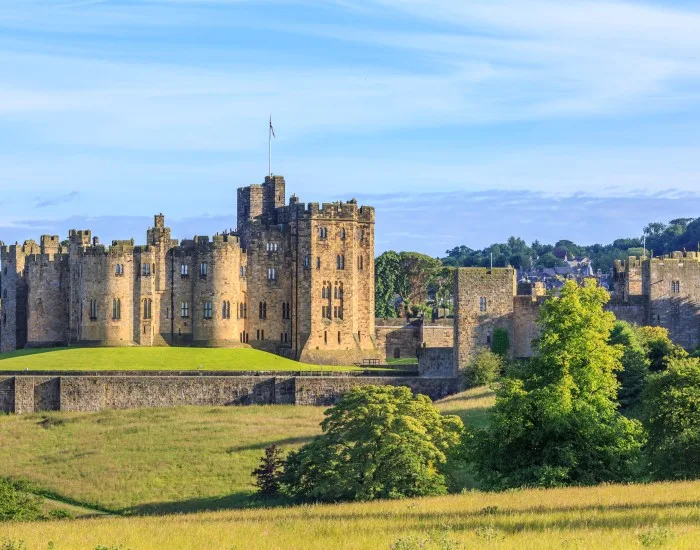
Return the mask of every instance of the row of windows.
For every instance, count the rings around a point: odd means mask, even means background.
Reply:
[[[343,287],[342,283],[337,283],[333,285],[329,282],[324,281],[322,288],[322,299],[330,299],[332,294],[334,299],[343,299]]]
[[[152,299],[144,299],[142,302],[143,319],[152,319]],[[112,317],[115,321],[121,319],[121,300],[117,298],[112,301]],[[203,303],[203,315],[204,319],[211,319],[213,316],[213,305],[211,300]],[[89,315],[91,320],[96,320],[98,308],[97,300],[90,300],[89,307]],[[222,318],[227,319],[231,319],[231,306],[230,301],[223,301],[222,306]],[[282,319],[291,319],[291,304],[288,302],[282,302]],[[259,302],[259,318],[263,320],[267,319],[267,302]],[[190,307],[189,302],[183,301],[180,309],[182,318],[188,318],[190,313]],[[247,304],[240,302],[238,310],[238,316],[243,319],[247,318]],[[169,307],[166,311],[166,317],[170,317]]]
[[[328,235],[328,229],[324,226],[319,226],[318,229],[318,238],[322,240],[327,239]],[[357,235],[360,242],[364,241],[365,234],[364,229],[359,229]],[[346,239],[346,231],[344,227],[341,227],[339,233],[339,237],[342,241]]]
[[[266,245],[266,250],[269,252],[276,252],[278,249],[278,243],[276,242],[267,242]]]
[[[334,318],[339,319],[343,319],[343,306],[322,306],[322,318],[326,318],[329,319]]]

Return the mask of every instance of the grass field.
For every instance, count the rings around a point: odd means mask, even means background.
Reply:
[[[51,540],[54,550],[93,549],[98,546],[137,550],[162,549],[333,549],[337,548],[415,550],[477,548],[538,549],[600,549],[611,550],[651,547],[675,549],[697,549],[700,545],[700,482],[678,483],[521,491],[500,493],[473,493],[434,498],[335,505],[229,511],[152,517],[112,517],[56,522],[3,524],[2,534],[12,541],[24,540],[29,550],[46,550]]]
[[[114,348],[52,348],[19,350],[15,352],[0,354],[0,371],[15,370],[170,370],[253,370],[288,371],[314,371],[325,370],[348,371],[366,369],[352,366],[347,367],[310,365],[291,360],[277,355],[250,348],[204,348],[182,347],[118,347]]]
[[[324,407],[280,406],[248,406],[244,407],[187,407],[82,413],[53,412],[14,416],[0,416],[0,475],[28,479],[45,491],[73,501],[121,513],[145,514],[248,506],[253,488],[250,472],[257,464],[265,446],[275,443],[287,449],[301,445],[320,433],[319,424],[323,418]],[[452,414],[460,414],[468,424],[483,424],[488,407],[493,403],[493,394],[484,388],[476,388],[439,402],[438,407]],[[463,484],[470,480],[456,471],[455,476]]]

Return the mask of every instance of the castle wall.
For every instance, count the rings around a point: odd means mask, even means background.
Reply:
[[[12,245],[8,247],[0,247],[0,352],[5,352],[24,347],[27,339],[27,306],[28,292],[25,275],[25,266],[27,256],[40,253],[40,248],[34,241],[28,240],[22,245]]]
[[[378,319],[375,321],[376,325],[376,342],[377,348],[384,358],[388,359],[395,358],[404,358],[417,359],[417,354],[422,345],[421,330],[421,321],[416,321],[407,324],[403,318],[397,318],[393,319]]]
[[[457,268],[455,272],[455,305],[454,352],[455,368],[459,369],[468,363],[473,352],[480,346],[491,346],[494,328],[502,328],[508,330],[511,342],[514,340],[512,318],[516,288],[516,271],[512,268]]]
[[[546,298],[545,296],[516,296],[513,301],[513,333],[511,343],[511,353],[514,358],[527,358],[533,356],[533,350],[532,341],[537,337],[538,333],[537,320],[540,306]]]
[[[454,351],[453,347],[429,347],[420,351],[419,360],[419,375],[427,377],[453,377],[457,376],[457,371],[455,370]]]
[[[0,413],[13,413],[22,414],[52,410],[87,412],[115,409],[182,406],[186,405],[217,406],[264,404],[331,405],[352,388],[368,384],[406,386],[433,399],[438,399],[458,391],[456,380],[452,378],[425,378],[405,376],[299,376],[288,374],[261,373],[257,376],[243,375],[219,375],[215,373],[153,375],[149,374],[109,375],[18,375],[0,376]]]

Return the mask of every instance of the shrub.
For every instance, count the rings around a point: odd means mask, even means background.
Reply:
[[[689,479],[700,478],[700,360],[692,358],[670,360],[667,370],[651,376],[644,395],[645,409],[645,422],[648,432],[648,451],[651,474],[658,479]]]
[[[58,520],[69,519],[74,519],[74,515],[66,509],[54,509],[49,511],[48,516],[52,519]]]
[[[20,482],[15,482],[5,479],[0,478],[0,521],[31,521],[41,518],[41,509],[42,499],[39,497],[28,492],[26,483]]]
[[[407,497],[446,493],[446,483],[443,471],[448,451],[459,443],[463,427],[461,420],[455,416],[443,416],[425,395],[414,395],[407,387],[375,386],[362,386],[347,392],[334,407],[327,410],[321,426],[324,433],[309,444],[288,455],[285,465],[284,486],[291,495],[307,500],[332,501]]]
[[[280,492],[280,483],[283,472],[284,461],[282,458],[282,449],[274,444],[265,448],[265,454],[261,459],[259,467],[253,470],[252,474],[256,479],[256,484],[259,494],[269,497],[278,496]]]
[[[469,364],[460,371],[466,386],[470,387],[489,384],[498,378],[503,368],[503,362],[500,356],[486,348],[478,348]]]
[[[537,355],[529,362],[512,368],[501,380],[489,428],[469,432],[463,447],[478,476],[487,487],[500,489],[522,486],[553,486],[573,484],[590,484],[631,479],[636,469],[644,432],[638,422],[624,417],[617,410],[617,382],[615,374],[620,368],[621,350],[608,343],[615,319],[612,313],[602,310],[609,297],[606,291],[589,281],[580,287],[570,280],[564,284],[559,296],[550,298],[541,306],[538,321],[540,335],[536,343]]]
[[[509,339],[509,335],[508,331],[502,328],[495,328],[493,334],[492,351],[501,357],[505,358],[508,353],[510,345]]]

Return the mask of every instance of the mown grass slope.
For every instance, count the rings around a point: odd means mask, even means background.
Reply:
[[[250,348],[204,348],[182,347],[97,347],[95,348],[52,348],[19,350],[15,352],[0,354],[0,371],[17,370],[166,370],[223,370],[315,371],[330,370],[349,371],[366,369],[353,366],[344,367],[312,365],[298,362],[273,354]]]
[[[24,540],[30,549],[46,549],[51,540],[54,550],[93,549],[99,546],[138,550],[159,549],[325,549],[333,548],[418,550],[475,548],[540,549],[600,549],[611,550],[650,547],[694,549],[700,545],[700,482],[677,483],[520,491],[500,493],[474,493],[434,498],[318,506],[230,511],[154,517],[100,518],[62,522],[11,524],[3,526],[3,534],[11,540]]]
[[[247,406],[243,407],[185,407],[85,413],[41,413],[17,416],[0,416],[0,475],[28,479],[43,490],[74,501],[122,513],[147,514],[238,507],[248,505],[254,488],[250,473],[257,465],[265,446],[275,443],[288,450],[307,442],[321,432],[319,425],[323,418],[324,407],[278,406]],[[467,423],[482,424],[487,409],[493,402],[493,394],[484,388],[476,388],[438,402],[438,407],[452,414],[460,414]],[[454,477],[460,484],[469,484],[469,478],[456,471]]]

